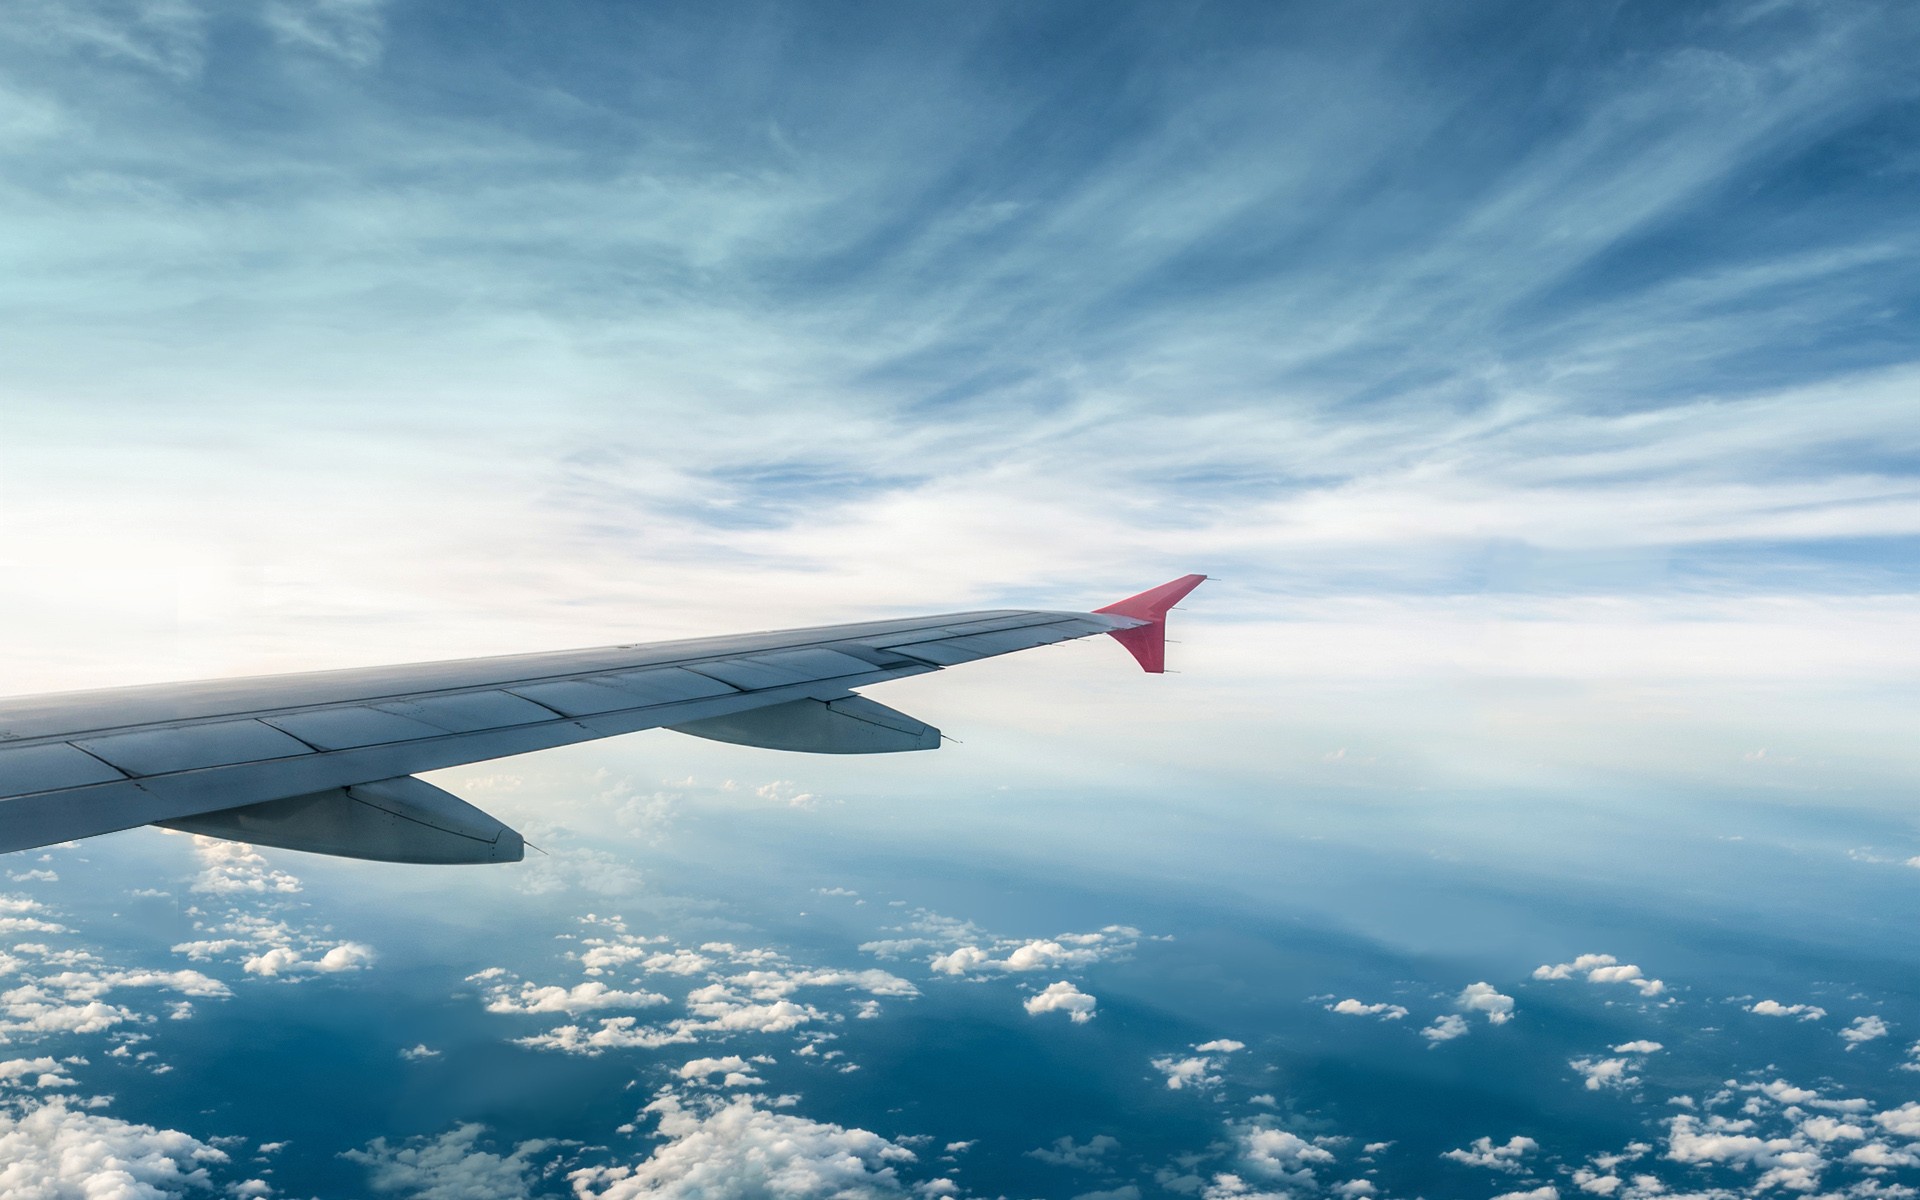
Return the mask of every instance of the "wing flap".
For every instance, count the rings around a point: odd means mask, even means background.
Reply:
[[[365,706],[349,706],[305,711],[261,719],[266,723],[321,751],[330,751],[441,736],[445,731],[410,717]]]
[[[121,771],[65,742],[40,744],[0,749],[0,794],[19,794],[57,790],[116,781],[127,778]]]
[[[403,701],[393,701],[373,706],[382,711],[396,713],[449,733],[466,733],[552,721],[555,715],[552,710],[504,691],[481,691],[452,694],[423,696]]]
[[[314,748],[283,731],[256,720],[214,722],[137,731],[93,738],[73,744],[133,777],[152,776],[255,761],[296,757],[313,753]]]
[[[567,717],[591,715],[640,707],[641,703],[634,693],[621,689],[603,686],[591,679],[576,679],[515,686],[509,693],[533,702]]]

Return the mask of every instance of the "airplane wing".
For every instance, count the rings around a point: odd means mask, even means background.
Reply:
[[[857,688],[1029,648],[1105,632],[1120,641],[1149,673],[1163,671],[1165,613],[1206,577],[1192,574],[1091,613],[996,610],[594,649],[0,699],[0,854],[151,824],[290,849],[395,862],[509,862],[523,857],[523,839],[489,815],[414,774],[656,727],[751,746],[824,753],[875,753],[938,748],[940,731],[856,693]]]

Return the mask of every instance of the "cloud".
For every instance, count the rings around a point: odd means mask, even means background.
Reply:
[[[1713,1163],[1761,1169],[1754,1190],[1781,1187],[1803,1191],[1814,1191],[1827,1164],[1819,1152],[1800,1139],[1788,1137],[1765,1138],[1749,1133],[1750,1123],[1714,1116],[1702,1118],[1682,1114],[1669,1120],[1667,1157],[1673,1161],[1692,1164]]]
[[[191,887],[191,891],[224,896],[280,894],[292,894],[302,891],[301,881],[290,873],[272,868],[266,859],[251,845],[193,834],[193,850],[203,866]]]
[[[816,1008],[782,999],[766,1003],[755,1003],[741,997],[724,985],[714,984],[688,993],[687,1010],[697,1019],[675,1022],[675,1028],[686,1031],[775,1033],[790,1030],[803,1024],[820,1019],[825,1015]]]
[[[1073,1023],[1084,1023],[1096,1016],[1096,998],[1081,991],[1070,982],[1060,981],[1052,984],[1026,1000],[1024,1006],[1028,1014],[1037,1015],[1050,1012],[1065,1012]]]
[[[1839,1032],[1839,1037],[1847,1043],[1845,1049],[1850,1051],[1867,1042],[1887,1036],[1890,1028],[1884,1019],[1876,1015],[1869,1015],[1857,1018],[1851,1023],[1850,1027]]]
[[[749,1095],[705,1102],[666,1092],[642,1110],[654,1118],[657,1141],[648,1158],[634,1164],[579,1169],[568,1176],[578,1200],[696,1200],[716,1196],[789,1198],[795,1200],[859,1197],[874,1200],[911,1194],[898,1172],[917,1161],[912,1151],[875,1133],[768,1110]]]
[[[1606,1089],[1623,1090],[1641,1082],[1640,1078],[1631,1073],[1632,1064],[1625,1058],[1598,1058],[1584,1057],[1570,1060],[1569,1065],[1583,1076],[1587,1090],[1599,1091]]]
[[[990,948],[974,944],[963,944],[932,958],[929,965],[936,973],[956,976],[991,971],[1015,973],[1084,966],[1131,951],[1140,933],[1129,927],[1111,926],[1101,931],[1060,935],[1056,938],[1021,941],[1002,940]],[[890,943],[870,943],[869,946],[884,946]]]
[[[1889,1132],[1907,1138],[1920,1141],[1920,1102],[1907,1102],[1896,1108],[1879,1113],[1874,1118],[1875,1122]]]
[[[242,965],[246,973],[266,977],[280,977],[305,974],[333,974],[360,970],[372,964],[377,957],[371,947],[360,943],[346,942],[329,947],[316,958],[307,957],[314,948],[285,945],[275,946],[246,958]]]
[[[33,1059],[0,1060],[0,1086],[21,1086],[41,1089],[75,1087],[75,1081],[64,1073],[71,1064],[65,1064],[46,1055]]]
[[[1617,1054],[1648,1054],[1660,1051],[1664,1048],[1661,1043],[1649,1040],[1641,1039],[1620,1044],[1613,1047],[1613,1052]]]
[[[1318,1186],[1313,1169],[1336,1161],[1326,1139],[1306,1139],[1290,1131],[1257,1124],[1241,1127],[1236,1134],[1237,1161],[1242,1170],[1266,1180],[1281,1181],[1307,1190]]]
[[[1221,1077],[1211,1073],[1216,1065],[1213,1059],[1203,1056],[1162,1056],[1151,1059],[1151,1065],[1164,1074],[1167,1088],[1174,1090],[1204,1089],[1220,1083]]]
[[[1233,1053],[1246,1049],[1245,1043],[1236,1040],[1222,1038],[1198,1044],[1194,1047],[1196,1051],[1204,1053]]]
[[[938,974],[961,975],[987,966],[993,962],[990,954],[979,947],[968,945],[930,959],[930,967]]]
[[[1064,1136],[1045,1147],[1027,1151],[1026,1156],[1053,1165],[1084,1170],[1099,1167],[1105,1155],[1119,1146],[1120,1142],[1112,1135],[1100,1134],[1090,1138],[1084,1143],[1076,1143],[1073,1138]]]
[[[535,1159],[555,1144],[540,1140],[524,1142],[505,1155],[480,1147],[486,1128],[471,1122],[432,1138],[414,1138],[396,1146],[379,1137],[362,1149],[342,1152],[340,1157],[366,1168],[369,1188],[378,1193],[403,1193],[415,1200],[464,1200],[481,1197],[513,1198],[530,1196],[536,1170]]]
[[[1761,1015],[1779,1017],[1797,1017],[1802,1020],[1819,1020],[1827,1015],[1826,1010],[1817,1006],[1802,1004],[1785,1005],[1771,999],[1763,999],[1748,1007],[1748,1011]]]
[[[571,988],[523,983],[516,989],[506,984],[496,984],[488,988],[487,1012],[520,1014],[560,1013],[571,1015],[606,1008],[644,1008],[668,1003],[668,998],[661,994],[643,991],[618,991],[599,981],[587,981]]]
[[[1514,1012],[1514,998],[1500,993],[1489,983],[1479,982],[1467,986],[1455,1000],[1455,1005],[1465,1012],[1482,1012],[1491,1024],[1504,1024],[1511,1020]]]
[[[1387,1003],[1364,1003],[1356,999],[1349,998],[1330,1005],[1325,1006],[1328,1011],[1344,1015],[1365,1016],[1369,1015],[1378,1016],[1383,1020],[1400,1020],[1408,1015],[1408,1010],[1403,1006]]]
[[[765,1081],[753,1075],[751,1066],[747,1060],[737,1055],[729,1055],[722,1057],[707,1057],[690,1060],[676,1070],[675,1075],[681,1080],[693,1082],[707,1082],[711,1076],[721,1076],[720,1086],[727,1087],[755,1086]]]
[[[1421,1030],[1421,1036],[1435,1045],[1464,1036],[1470,1032],[1470,1027],[1464,1018],[1454,1014],[1446,1014],[1437,1018],[1427,1027]]]
[[[1538,1150],[1538,1143],[1530,1137],[1515,1135],[1502,1144],[1495,1144],[1490,1137],[1478,1137],[1467,1148],[1457,1148],[1444,1152],[1440,1157],[1463,1165],[1513,1174],[1523,1169],[1525,1156]]]
[[[426,1046],[423,1042],[412,1047],[403,1049],[399,1053],[401,1058],[408,1061],[423,1061],[441,1057],[443,1052]]]
[[[379,58],[383,44],[385,0],[269,0],[258,13],[262,21],[281,45],[320,53],[356,66],[368,66]]]
[[[228,1163],[227,1153],[181,1132],[132,1123],[72,1107],[59,1098],[22,1107],[0,1107],[0,1194],[23,1197],[155,1197],[215,1187],[211,1170]]]
[[[667,1028],[641,1026],[633,1016],[600,1019],[598,1028],[589,1029],[570,1024],[557,1027],[544,1033],[513,1039],[517,1044],[533,1048],[591,1057],[616,1049],[649,1049],[693,1042],[693,1033],[681,1027]]]
[[[1567,963],[1542,965],[1532,973],[1535,980],[1566,980],[1582,974],[1590,982],[1598,984],[1619,983],[1630,984],[1639,990],[1643,997],[1651,998],[1663,994],[1666,985],[1660,980],[1646,977],[1638,965],[1620,963],[1614,956],[1606,954],[1584,954]]]
[[[1231,1173],[1217,1173],[1200,1191],[1201,1200],[1293,1200],[1293,1193],[1289,1191],[1268,1191],[1249,1184],[1241,1176]]]
[[[885,971],[872,969],[854,970],[804,968],[784,966],[776,969],[758,969],[726,977],[729,984],[745,988],[757,999],[767,1000],[789,995],[802,988],[838,987],[884,997],[911,998],[919,995],[918,989],[910,982]]]

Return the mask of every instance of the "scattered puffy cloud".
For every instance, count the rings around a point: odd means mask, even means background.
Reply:
[[[825,1014],[813,1006],[799,1004],[787,999],[758,1002],[742,996],[724,984],[713,984],[689,992],[685,1006],[694,1019],[676,1022],[675,1027],[686,1031],[778,1033],[823,1018]]]
[[[1369,1004],[1353,998],[1347,998],[1325,1006],[1328,1011],[1344,1015],[1363,1016],[1376,1016],[1383,1020],[1400,1020],[1408,1015],[1408,1009],[1400,1005],[1382,1002]]]
[[[1213,1059],[1203,1056],[1163,1056],[1152,1059],[1150,1064],[1165,1075],[1166,1085],[1171,1090],[1203,1089],[1219,1083],[1221,1077],[1211,1073],[1216,1065]]]
[[[301,881],[290,873],[276,869],[252,845],[194,834],[192,840],[194,851],[201,864],[200,874],[191,885],[191,891],[225,896],[299,893],[302,889]]]
[[[919,991],[911,982],[885,971],[873,969],[854,970],[801,968],[781,965],[773,968],[760,968],[724,977],[728,984],[746,989],[755,999],[768,1000],[789,995],[802,988],[841,988],[884,997],[911,998],[919,995]]]
[[[0,1061],[0,1086],[27,1087],[41,1089],[74,1087],[76,1082],[64,1073],[73,1064],[63,1063],[49,1056],[43,1056],[31,1059],[20,1058]]]
[[[409,1048],[402,1049],[399,1054],[402,1059],[409,1061],[423,1061],[441,1057],[442,1051],[430,1048],[422,1042]]]
[[[642,1111],[655,1119],[656,1144],[647,1158],[635,1164],[583,1168],[568,1175],[577,1200],[701,1200],[715,1196],[780,1198],[784,1200],[826,1200],[836,1197],[876,1200],[913,1194],[898,1172],[917,1161],[912,1150],[869,1131],[827,1123],[762,1107],[757,1097],[687,1098],[668,1092],[659,1096]]]
[[[1062,1136],[1047,1146],[1027,1151],[1027,1156],[1052,1165],[1085,1170],[1100,1166],[1104,1156],[1120,1145],[1118,1139],[1110,1135],[1100,1134],[1090,1138],[1084,1143],[1076,1143],[1072,1137]]]
[[[39,915],[47,911],[40,902],[29,897],[0,895],[0,933],[57,933],[66,932],[64,927]]]
[[[988,972],[1018,973],[1085,966],[1132,951],[1141,935],[1137,929],[1123,926],[1110,926],[1095,932],[1059,935],[1053,938],[1020,941],[1002,940],[989,946],[968,943],[959,945],[928,960],[934,973],[957,976]],[[868,947],[883,947],[889,943],[869,943]]]
[[[1632,1073],[1633,1064],[1625,1058],[1608,1058],[1582,1057],[1570,1060],[1569,1065],[1583,1076],[1587,1090],[1599,1091],[1606,1089],[1623,1090],[1641,1082],[1640,1078]]]
[[[1600,984],[1616,983],[1633,985],[1645,997],[1651,998],[1663,994],[1666,985],[1660,980],[1647,977],[1639,966],[1620,962],[1615,956],[1607,954],[1584,954],[1567,963],[1543,965],[1535,969],[1532,977],[1537,980],[1564,980],[1582,976],[1589,982]]]
[[[658,1007],[674,1003],[665,993],[616,989],[603,978],[618,971],[658,976],[706,975],[707,982],[691,988],[683,997],[684,1013],[645,1027],[629,1016],[602,1019],[595,1028],[570,1023],[545,1033],[513,1039],[530,1047],[591,1055],[615,1049],[646,1048],[685,1043],[707,1036],[784,1033],[822,1021],[879,1016],[875,997],[913,1000],[920,991],[911,981],[877,968],[821,968],[794,963],[777,951],[715,941],[692,947],[675,946],[666,937],[632,934],[619,918],[590,914],[581,921],[596,930],[573,955],[589,979],[574,986],[515,984],[500,967],[477,973],[471,980],[485,985],[489,1011],[508,1013],[561,1013],[572,1015],[611,1008]],[[821,1007],[831,1001],[806,1002],[794,998],[803,991],[841,993],[844,1013]]]
[[[1490,983],[1478,982],[1467,986],[1455,1000],[1456,1006],[1466,1012],[1482,1012],[1491,1024],[1504,1024],[1512,1019],[1514,1012],[1514,998],[1497,991]]]
[[[182,1132],[131,1123],[80,1108],[58,1097],[46,1101],[0,1107],[0,1195],[24,1198],[86,1197],[101,1200],[137,1200],[176,1194],[189,1189],[211,1190],[217,1185],[210,1171],[229,1162],[226,1152]]]
[[[1662,1043],[1644,1039],[1626,1042],[1612,1047],[1613,1052],[1617,1054],[1651,1054],[1664,1049]]]
[[[1763,999],[1749,1006],[1748,1011],[1760,1015],[1778,1017],[1796,1017],[1803,1020],[1819,1020],[1827,1015],[1825,1008],[1807,1004],[1798,1004],[1786,1005],[1771,999]]]
[[[654,992],[616,990],[597,980],[591,980],[569,988],[552,985],[543,986],[524,981],[517,988],[503,982],[489,985],[486,1007],[488,1012],[532,1014],[558,1013],[568,1015],[608,1008],[644,1008],[668,1003],[668,997]]]
[[[1874,1119],[1877,1124],[1890,1133],[1920,1142],[1920,1102],[1907,1102],[1896,1108],[1876,1114]]]
[[[761,1085],[764,1081],[752,1073],[752,1065],[745,1059],[736,1054],[722,1057],[707,1057],[690,1060],[675,1071],[675,1075],[683,1081],[696,1082],[707,1082],[714,1076],[720,1076],[719,1085],[723,1087],[739,1087]]]
[[[215,888],[212,902],[226,907],[221,917],[196,917],[196,930],[206,936],[173,945],[172,951],[194,962],[237,961],[246,976],[287,981],[354,972],[372,965],[378,956],[372,947],[362,942],[338,939],[329,933],[294,924],[274,914],[292,907],[283,897],[286,889]],[[205,862],[210,854],[217,863],[235,863],[230,847],[251,854],[251,847],[195,836],[195,852]]]
[[[1237,1164],[1243,1172],[1265,1180],[1280,1182],[1310,1191],[1318,1186],[1313,1168],[1333,1163],[1335,1158],[1330,1146],[1338,1143],[1338,1139],[1315,1138],[1310,1140],[1288,1130],[1261,1124],[1240,1126],[1235,1132],[1235,1150]]]
[[[1200,1192],[1201,1200],[1294,1200],[1291,1191],[1272,1191],[1249,1183],[1240,1175],[1223,1172],[1214,1175],[1211,1181],[1205,1182]],[[1180,1181],[1172,1180],[1169,1186]]]
[[[555,1144],[541,1139],[522,1143],[505,1155],[482,1147],[485,1127],[469,1122],[436,1137],[411,1139],[396,1146],[379,1137],[363,1149],[345,1151],[340,1156],[367,1169],[369,1187],[377,1193],[403,1193],[417,1200],[465,1200],[486,1197],[514,1198],[530,1196],[537,1169],[535,1159]]]
[[[1765,1137],[1752,1134],[1753,1122],[1714,1115],[1703,1117],[1683,1114],[1669,1119],[1667,1158],[1677,1162],[1697,1164],[1719,1164],[1742,1169],[1757,1168],[1756,1190],[1778,1187],[1801,1191],[1815,1191],[1826,1163],[1819,1151],[1797,1136]]]
[[[686,1030],[643,1026],[634,1017],[615,1017],[600,1020],[596,1029],[571,1024],[560,1026],[546,1032],[513,1039],[517,1044],[533,1048],[592,1057],[616,1049],[649,1049],[693,1042],[694,1036]]]
[[[1868,1015],[1855,1019],[1848,1028],[1839,1031],[1839,1036],[1846,1044],[1845,1049],[1850,1051],[1867,1042],[1885,1037],[1890,1032],[1888,1023],[1878,1015]]]
[[[1230,1039],[1216,1039],[1194,1045],[1195,1055],[1172,1055],[1157,1057],[1151,1060],[1151,1065],[1165,1076],[1166,1086],[1173,1090],[1202,1089],[1210,1088],[1222,1081],[1217,1071],[1220,1062],[1214,1055],[1235,1053],[1245,1048],[1244,1044]]]
[[[1421,1036],[1434,1045],[1464,1036],[1470,1032],[1470,1027],[1464,1018],[1456,1014],[1446,1014],[1437,1018],[1428,1026],[1421,1030]]]
[[[229,994],[225,985],[197,971],[112,970],[96,968],[70,969],[35,974],[26,982],[0,993],[0,1045],[24,1038],[53,1033],[98,1034],[122,1025],[148,1022],[154,1018],[125,1005],[106,1002],[105,996],[127,989],[152,989],[205,998],[220,998]]]
[[[1463,1165],[1509,1173],[1516,1173],[1523,1169],[1523,1158],[1539,1149],[1538,1143],[1530,1137],[1515,1134],[1504,1143],[1495,1144],[1490,1137],[1484,1136],[1476,1139],[1465,1148],[1457,1148],[1444,1152],[1440,1157]]]
[[[375,961],[376,956],[371,947],[355,942],[343,942],[327,948],[316,957],[309,957],[314,949],[287,945],[275,946],[246,958],[241,965],[246,973],[266,977],[281,977],[305,974],[334,974],[364,969]]]
[[[1920,1042],[1916,1042],[1908,1048],[1906,1060],[1898,1065],[1900,1070],[1912,1072],[1920,1072]]]
[[[818,795],[804,790],[792,781],[781,780],[771,782],[753,789],[755,795],[764,800],[802,810],[813,810],[819,807],[821,799]]]
[[[1024,1007],[1029,1014],[1036,1015],[1051,1012],[1064,1012],[1073,1023],[1084,1023],[1091,1020],[1096,1015],[1096,998],[1080,990],[1069,981],[1057,981],[1025,1001]]]

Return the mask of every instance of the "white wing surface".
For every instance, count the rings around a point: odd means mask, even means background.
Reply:
[[[1190,576],[1096,612],[990,611],[574,651],[0,699],[0,853],[152,824],[316,852],[400,862],[512,862],[522,857],[521,837],[490,816],[413,774],[661,726],[739,744],[824,753],[867,753],[936,748],[939,731],[864,697],[854,689],[984,658],[1099,633],[1115,635],[1150,672],[1160,670],[1165,612],[1205,577]]]

